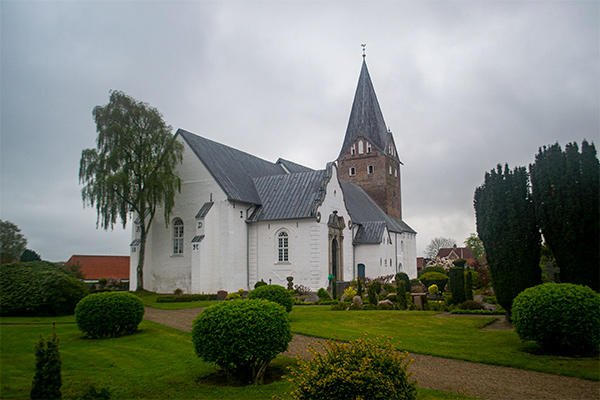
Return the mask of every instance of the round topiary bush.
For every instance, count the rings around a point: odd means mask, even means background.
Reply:
[[[193,323],[192,334],[192,341],[197,355],[205,361],[214,363],[225,371],[229,378],[257,384],[262,382],[264,372],[269,362],[278,354],[286,350],[292,337],[288,315],[283,306],[264,299],[255,299],[242,301],[224,302],[205,308]]]
[[[445,287],[449,279],[447,275],[437,272],[428,272],[420,276],[420,281],[426,288],[434,284],[438,286],[441,292]]]
[[[548,353],[571,355],[584,355],[596,351],[600,341],[600,296],[589,287],[571,284],[547,283],[526,289],[517,296],[513,302],[512,311],[512,320],[515,330],[523,340],[532,340],[538,342]]]
[[[293,301],[291,295],[288,290],[281,286],[275,285],[268,285],[266,286],[261,286],[251,291],[248,295],[248,299],[265,299],[277,303],[281,305],[285,308],[287,312],[291,312],[292,308]]]
[[[286,378],[295,386],[290,394],[291,398],[297,400],[322,399],[334,400],[361,399],[383,400],[394,399],[412,400],[416,399],[417,394],[414,382],[408,382],[411,374],[406,371],[412,360],[408,359],[408,352],[398,352],[388,338],[371,339],[367,337],[346,343],[338,343],[326,341],[322,353],[309,344],[309,352],[315,356],[309,361],[299,360],[299,368],[293,369]]]
[[[75,277],[61,269],[60,265],[42,261],[6,264],[0,268],[0,290],[1,316],[47,316],[72,315],[78,302],[88,294],[87,286]]]
[[[102,292],[89,295],[80,301],[75,309],[75,314],[77,325],[81,331],[91,338],[104,338],[117,337],[134,333],[142,320],[145,311],[143,303],[138,297],[131,293],[117,292]]]

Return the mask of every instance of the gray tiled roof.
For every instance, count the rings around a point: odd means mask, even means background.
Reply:
[[[350,213],[353,223],[361,225],[354,240],[358,243],[376,243],[381,242],[383,231],[379,225],[374,222],[382,223],[387,227],[388,231],[400,233],[404,232],[417,233],[402,220],[388,216],[383,211],[366,192],[363,188],[346,181],[340,180],[340,183],[344,192],[347,207]],[[378,240],[374,242],[375,237],[379,233]],[[368,240],[363,242],[360,240]]]
[[[235,200],[255,204],[260,204],[260,198],[253,183],[252,178],[270,175],[285,174],[284,169],[280,166],[222,144],[203,138],[179,128],[176,135],[181,135],[194,152],[209,171],[226,194],[229,200]]]
[[[313,169],[304,166],[281,158],[279,158],[276,163],[276,164],[281,165],[290,173],[306,172],[313,171]]]
[[[387,155],[387,146],[391,138],[391,134],[389,133],[380,108],[369,73],[364,59],[363,62],[348,124],[342,148],[338,158],[342,157],[361,134],[381,152]]]
[[[261,199],[262,205],[261,209],[254,218],[257,220],[272,220],[291,219],[315,217],[316,207],[320,204],[325,193],[325,188],[329,175],[326,170],[313,171],[296,173],[284,175],[278,175],[255,178],[254,182]]]
[[[205,202],[195,217],[196,219],[203,218],[205,217],[211,208],[214,203],[212,202]]]

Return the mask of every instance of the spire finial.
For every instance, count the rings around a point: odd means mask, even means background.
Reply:
[[[366,56],[366,51],[365,47],[366,49],[366,44],[361,44],[363,52],[363,56],[362,54],[363,60]]]

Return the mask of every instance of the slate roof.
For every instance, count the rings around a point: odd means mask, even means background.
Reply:
[[[312,169],[304,166],[281,158],[279,158],[276,163],[277,164],[283,166],[285,170],[289,173],[307,172],[312,171],[314,170]]]
[[[339,180],[344,192],[347,207],[350,213],[353,224],[360,225],[355,238],[355,243],[378,243],[382,240],[383,226],[387,227],[388,231],[400,233],[406,232],[411,233],[417,233],[401,219],[391,217],[384,212],[366,192],[363,188],[347,181]]]
[[[116,277],[122,280],[129,280],[130,256],[107,256],[85,255],[72,255],[65,265],[81,265],[81,271],[84,275],[84,280],[94,280],[102,278]]]
[[[278,175],[255,178],[254,183],[261,199],[262,205],[261,209],[254,217],[255,220],[273,220],[307,218],[316,216],[316,208],[321,203],[325,193],[325,187],[330,175],[324,170],[312,171],[282,175]]]
[[[359,135],[362,135],[382,153],[387,154],[387,150],[391,135],[384,120],[365,61],[364,58],[358,82],[345,136],[341,151],[338,158],[342,157],[356,140]]]
[[[196,219],[203,218],[205,217],[213,205],[215,203],[211,202],[205,202],[195,217]]]
[[[264,160],[257,157],[233,148],[196,135],[179,128],[176,134],[181,136],[191,148],[215,179],[230,200],[240,201],[252,204],[261,204],[260,198],[257,192],[252,179],[261,176],[285,174],[285,170],[279,165]]]

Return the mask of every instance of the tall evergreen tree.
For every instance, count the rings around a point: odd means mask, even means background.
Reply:
[[[35,350],[36,364],[36,372],[34,376],[30,398],[33,400],[54,400],[62,398],[61,388],[62,384],[62,377],[61,372],[62,364],[59,349],[59,341],[56,333],[56,329],[53,322],[53,334],[51,339],[46,341],[40,333],[40,338],[36,343]]]
[[[562,282],[588,285],[596,291],[600,291],[600,177],[600,167],[594,145],[583,141],[580,153],[576,143],[568,143],[563,151],[558,143],[548,147],[540,148],[534,163],[529,165],[536,217],[545,239],[556,259],[557,265],[560,269],[560,277]]]
[[[482,240],[491,272],[493,286],[499,303],[506,311],[509,319],[513,299],[524,289],[541,283],[541,272],[539,266],[541,236],[535,220],[533,205],[528,185],[528,175],[525,167],[516,167],[512,172],[506,164],[503,170],[500,164],[496,169],[486,173],[483,185],[476,189],[474,199],[478,237]]]

